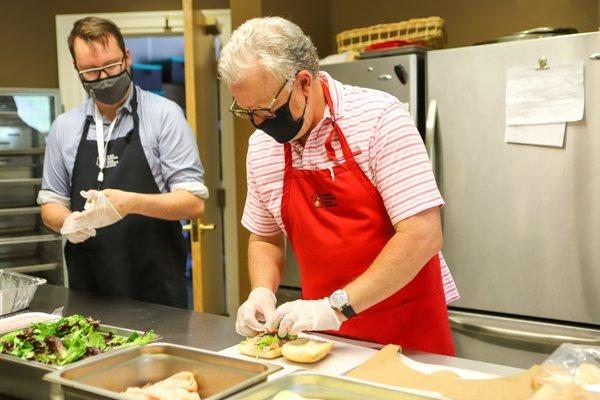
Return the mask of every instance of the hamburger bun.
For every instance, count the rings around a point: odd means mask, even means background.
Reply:
[[[278,337],[277,333],[263,333],[251,338],[247,338],[238,345],[238,349],[241,354],[260,358],[271,359],[279,357],[282,355],[282,345],[292,338],[289,336],[283,339]],[[294,340],[297,337],[293,337]]]
[[[330,352],[333,347],[333,342],[304,338],[298,338],[298,339],[287,342],[281,347],[281,353],[288,360],[300,363],[310,363],[315,362],[325,357]]]

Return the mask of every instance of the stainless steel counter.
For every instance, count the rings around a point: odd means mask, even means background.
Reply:
[[[63,307],[63,315],[81,314],[99,319],[105,324],[139,330],[153,329],[163,337],[162,341],[216,351],[230,347],[240,341],[241,337],[235,333],[235,320],[231,318],[131,300],[97,296],[89,293],[71,290],[63,287],[51,285],[44,285],[39,287],[28,311],[35,311],[51,313],[58,308]],[[417,361],[479,371],[500,375],[507,375],[517,373],[519,369],[457,358],[419,352],[405,352],[406,355]],[[379,346],[371,343],[351,341],[349,342],[375,348]],[[8,399],[0,396],[2,400]]]

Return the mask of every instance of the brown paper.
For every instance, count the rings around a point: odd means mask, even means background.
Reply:
[[[399,347],[395,345],[387,345],[383,349],[361,365],[346,374],[347,376],[385,384],[437,392],[446,397],[458,400],[526,400],[534,391],[532,387],[532,379],[539,373],[540,367],[536,365],[524,372],[516,375],[500,378],[481,380],[464,380],[454,373],[447,371],[436,372],[430,375],[416,371],[406,366],[397,355]]]

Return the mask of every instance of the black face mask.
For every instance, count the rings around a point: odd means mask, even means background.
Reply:
[[[117,103],[122,100],[131,82],[131,78],[128,71],[124,69],[124,71],[116,75],[89,81],[82,80],[82,84],[87,93],[96,100],[102,103],[112,105]]]
[[[277,142],[282,144],[290,141],[296,137],[303,125],[307,102],[307,97],[305,97],[305,105],[302,115],[296,120],[293,119],[289,106],[292,91],[286,102],[274,112],[275,116],[274,118],[266,119],[260,124],[255,124],[253,117],[251,121],[256,128],[262,130],[270,136],[274,138]]]

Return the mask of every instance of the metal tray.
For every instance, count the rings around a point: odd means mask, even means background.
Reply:
[[[131,349],[131,346],[123,346],[99,355],[93,356],[83,360],[77,361],[66,366],[56,366],[45,364],[35,361],[29,361],[5,354],[0,354],[0,394],[16,397],[20,399],[33,400],[43,400],[50,399],[54,400],[61,397],[61,393],[60,386],[43,380],[43,377],[50,372],[58,371],[104,357]],[[101,324],[99,329],[105,332],[109,330],[118,335],[127,336],[135,332],[142,334],[142,331],[133,330]],[[158,334],[155,340],[160,340],[161,338]]]
[[[193,373],[198,384],[200,397],[204,400],[214,400],[224,398],[265,380],[269,374],[281,369],[280,366],[259,362],[238,359],[203,350],[166,343],[154,343],[143,347],[130,349],[104,357],[82,362],[81,364],[48,374],[44,379],[61,385],[65,400],[116,399],[128,399],[119,393],[133,386],[142,386],[162,380],[181,371],[189,371]]]
[[[0,315],[3,315],[19,311],[28,307],[39,285],[45,284],[47,280],[0,269]]]
[[[408,400],[441,399],[441,397],[429,397],[415,394],[399,389],[392,389],[375,384],[344,377],[337,377],[302,372],[290,374],[278,379],[260,385],[230,398],[230,400],[264,400],[271,399],[280,392],[286,390],[307,398],[314,398],[332,400]]]

